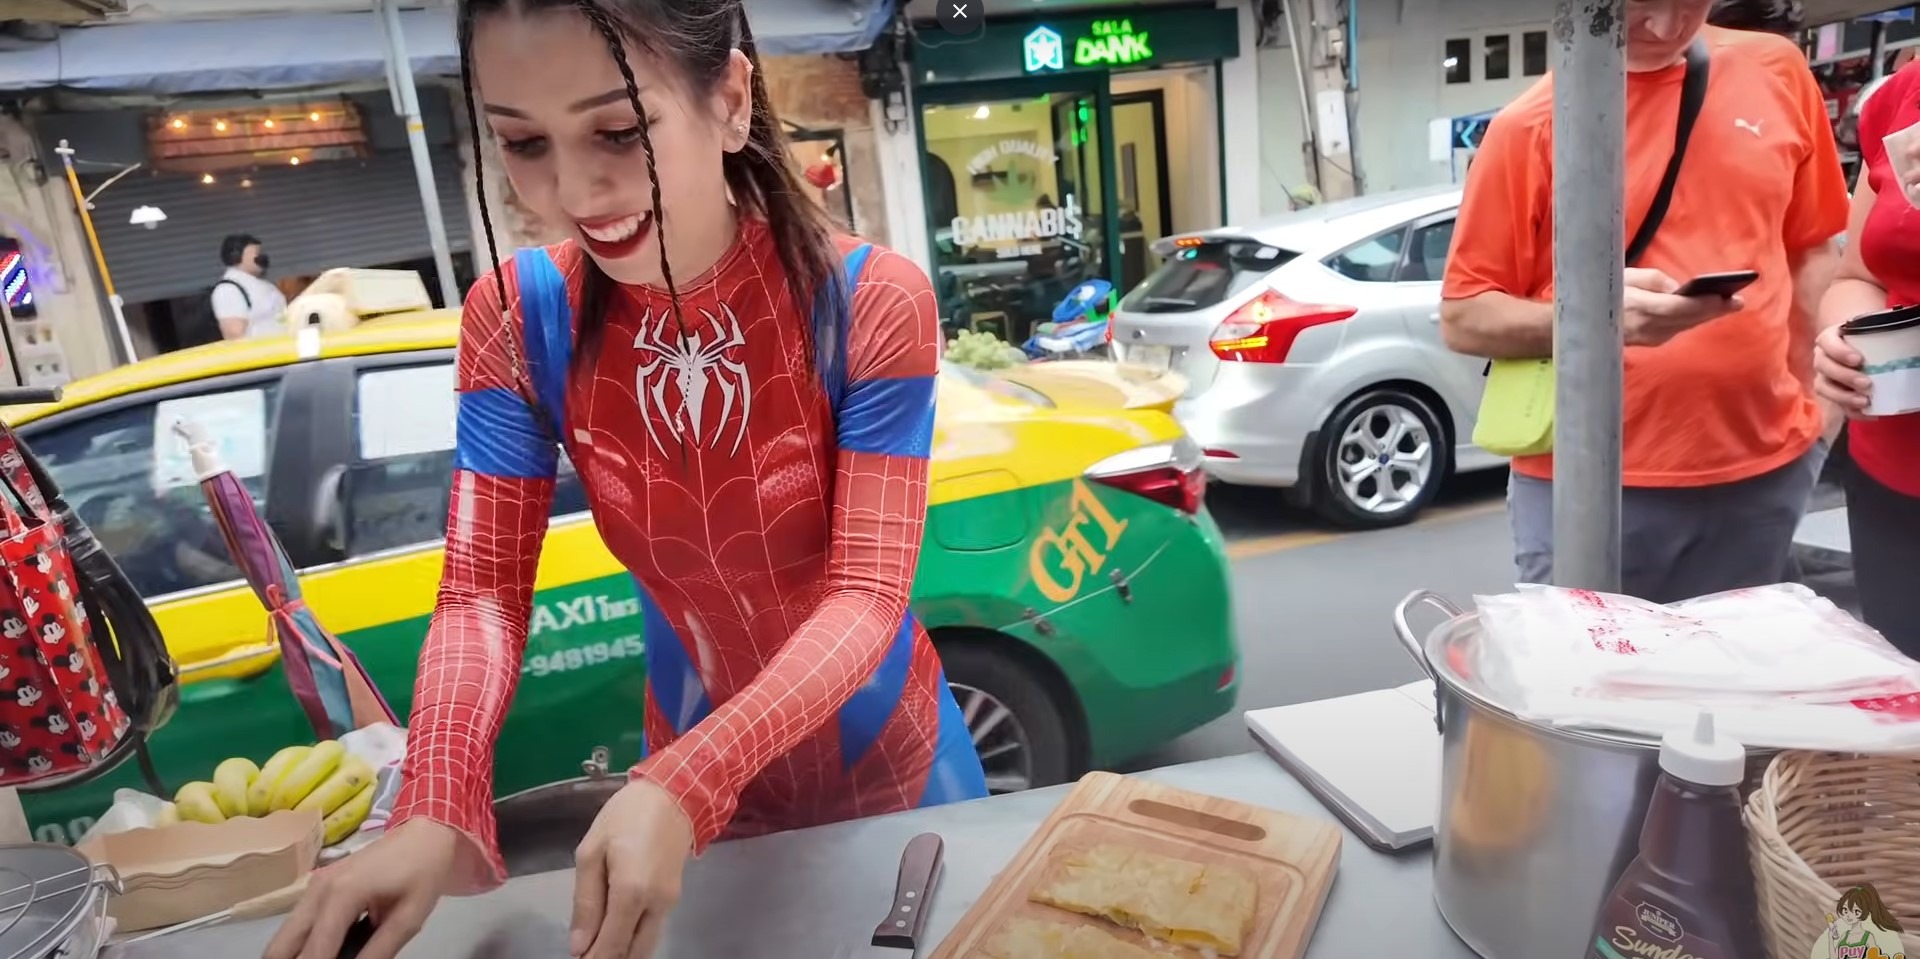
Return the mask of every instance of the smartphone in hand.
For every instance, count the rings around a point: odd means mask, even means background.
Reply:
[[[1737,271],[1701,274],[1688,281],[1675,291],[1676,295],[1690,297],[1731,297],[1756,281],[1760,277],[1756,270]]]

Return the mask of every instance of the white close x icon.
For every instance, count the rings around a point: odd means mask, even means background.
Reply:
[[[965,3],[952,3],[953,10],[952,16],[957,19],[963,19],[969,16],[968,11],[969,4]]]

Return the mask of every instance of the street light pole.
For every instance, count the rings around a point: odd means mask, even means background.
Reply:
[[[54,151],[61,157],[68,182],[77,206],[85,234],[89,242],[99,275],[110,304],[116,331],[125,362],[134,362],[138,358],[123,311],[123,301],[116,291],[90,214],[89,199],[82,191],[73,162],[74,151],[66,139],[61,139]]]
[[[426,140],[410,58],[408,54],[397,3],[393,0],[376,0],[375,14],[380,24],[386,46],[389,83],[395,110],[404,120],[442,295],[443,307],[458,308],[460,301],[457,280],[453,271],[450,248]]]
[[[1554,437],[1553,528],[1555,585],[1613,592],[1620,590],[1623,379],[1623,312],[1625,92],[1625,0],[1557,0],[1553,28],[1560,55],[1554,72],[1553,177],[1556,405]]]

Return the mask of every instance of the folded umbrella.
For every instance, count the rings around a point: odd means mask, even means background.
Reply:
[[[269,613],[289,685],[320,739],[334,739],[362,726],[382,722],[398,725],[393,710],[372,682],[355,654],[322,626],[302,597],[298,577],[284,549],[259,513],[243,481],[226,466],[203,426],[188,419],[174,425],[174,430],[187,441],[195,473],[232,558]]]

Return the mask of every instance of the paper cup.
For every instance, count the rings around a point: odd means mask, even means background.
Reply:
[[[1844,324],[1841,331],[1844,340],[1864,357],[1863,371],[1872,381],[1869,408],[1864,412],[1873,416],[1893,416],[1920,411],[1920,305],[1859,317]]]
[[[1896,187],[1903,192],[1907,200],[1916,208],[1920,208],[1920,123],[1884,137],[1884,142]]]

